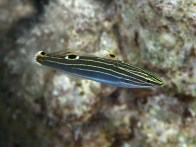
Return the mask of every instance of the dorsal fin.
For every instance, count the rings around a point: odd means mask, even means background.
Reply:
[[[57,55],[62,56],[72,52],[69,51],[64,49],[63,50],[53,51],[55,52],[46,53],[49,55],[55,55],[53,56]]]
[[[68,49],[62,49],[64,50],[60,50],[49,53],[46,54],[51,55],[56,56],[54,55],[59,56],[65,56],[69,54],[73,54],[71,53],[81,56],[94,56],[94,57],[96,56],[92,53],[87,51],[76,50],[72,49],[74,50]]]
[[[97,53],[96,53],[98,57],[106,58],[115,60],[119,60],[115,54],[108,50],[104,49],[105,50],[100,51]]]
[[[111,59],[115,60],[119,60],[115,54],[108,50],[100,50],[94,53],[90,52],[90,49],[81,50],[67,49],[62,49],[64,50],[53,51],[55,52],[48,53],[46,54],[53,56],[65,56],[69,54],[73,54],[71,53],[81,56],[85,56],[98,57]]]
[[[117,60],[117,56],[115,54],[108,50],[106,50],[108,53],[107,58],[108,58],[112,59]]]

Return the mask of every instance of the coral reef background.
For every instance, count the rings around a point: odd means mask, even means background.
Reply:
[[[49,147],[70,147],[74,146],[95,147],[129,147],[134,146],[151,147],[173,146],[192,147],[196,146],[196,0],[163,0],[91,0],[0,0],[0,66],[1,70],[0,75],[1,82],[0,87],[0,147],[16,146],[21,147]],[[164,86],[147,89],[134,89],[118,88],[83,79],[73,79],[59,72],[37,65],[32,62],[33,55],[39,50],[49,52],[63,49],[89,51],[101,55],[104,50],[109,50],[117,54],[120,59],[156,73],[164,80]]]

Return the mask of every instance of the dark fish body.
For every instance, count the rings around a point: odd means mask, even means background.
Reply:
[[[84,78],[107,84],[117,86],[117,87],[138,88],[151,87],[157,85],[161,85],[163,84],[162,80],[157,77],[157,76],[146,70],[137,67],[119,60],[104,58],[102,58],[94,56],[78,55],[73,53],[69,53],[60,55],[52,54],[47,54],[43,52],[38,52],[35,57],[36,61],[42,65],[48,66],[66,73]]]

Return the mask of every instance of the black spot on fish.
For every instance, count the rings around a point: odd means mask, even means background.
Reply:
[[[117,57],[113,54],[109,54],[111,58],[114,58]]]
[[[42,51],[40,54],[44,56],[45,54],[46,56],[46,53]]]

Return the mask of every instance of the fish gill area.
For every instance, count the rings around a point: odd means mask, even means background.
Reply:
[[[164,0],[79,0],[0,0],[0,65],[1,69],[0,76],[0,147],[99,147],[167,147],[196,147],[196,142],[196,0]],[[102,56],[103,50],[108,50],[116,54],[119,59],[156,73],[164,81],[164,85],[145,89],[137,89],[119,88],[84,79],[76,79],[54,70],[40,66],[33,62],[34,54],[40,50],[49,52],[64,49],[86,51]]]

